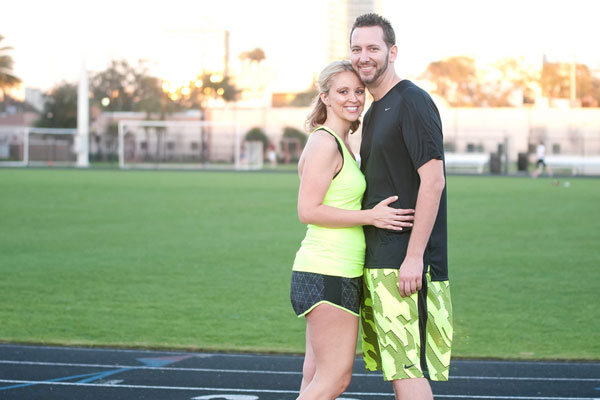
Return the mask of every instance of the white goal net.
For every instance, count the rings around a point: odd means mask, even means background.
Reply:
[[[77,130],[68,128],[46,128],[14,127],[2,127],[0,130],[0,165],[7,166],[75,166],[77,159],[76,146],[75,141],[77,134]]]
[[[118,128],[119,150],[119,168],[194,169],[206,168],[219,169],[255,169],[262,168],[262,152],[259,158],[254,155],[256,148],[248,149],[246,144],[242,140],[239,126],[235,123],[218,123],[207,121],[141,121],[120,121]]]

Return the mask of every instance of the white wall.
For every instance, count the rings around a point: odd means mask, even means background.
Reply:
[[[581,108],[571,109],[549,108],[448,108],[440,106],[445,143],[454,142],[457,152],[465,152],[469,143],[488,153],[497,150],[498,144],[508,137],[508,150],[511,160],[515,160],[518,152],[527,152],[529,143],[537,144],[540,139],[544,139],[551,155],[554,145],[559,145],[561,154],[600,155],[600,108]],[[277,146],[285,128],[289,126],[304,131],[304,122],[310,108],[285,107],[277,108],[242,108],[228,103],[225,107],[212,109],[207,112],[207,120],[218,121],[238,121],[243,135],[253,127],[261,127]],[[171,115],[168,119],[187,120],[196,120],[200,117],[195,113]],[[111,120],[144,118],[142,114],[134,116],[130,113],[124,113],[123,119],[117,113],[110,113]],[[357,151],[360,143],[360,131],[350,139],[353,150]],[[107,123],[106,118],[101,117],[96,122],[100,127]]]
[[[452,141],[456,143],[457,151],[465,151],[466,143],[483,144],[486,151],[493,151],[494,143],[500,143],[505,136],[509,139],[509,155],[515,159],[517,152],[526,152],[528,148],[528,143],[536,144],[542,139],[551,152],[553,145],[560,145],[560,153],[585,155],[600,154],[600,109],[582,108],[570,109],[540,108],[443,108],[440,110],[446,142]]]

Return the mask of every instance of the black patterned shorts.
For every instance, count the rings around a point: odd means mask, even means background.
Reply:
[[[296,314],[300,317],[304,316],[320,303],[328,303],[358,316],[362,287],[362,276],[351,278],[318,274],[314,273],[297,271],[292,271],[290,295],[292,305]]]

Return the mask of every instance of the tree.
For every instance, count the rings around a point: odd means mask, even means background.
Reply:
[[[568,99],[571,95],[571,72],[573,67],[571,63],[544,63],[541,71],[528,67],[519,59],[508,57],[499,60],[491,66],[477,69],[474,59],[466,57],[451,57],[441,61],[431,62],[423,76],[435,85],[434,92],[445,98],[451,106],[506,107],[524,104],[531,104],[535,102],[536,93],[541,89],[541,94],[549,99],[558,98]],[[588,66],[578,63],[575,67],[576,83],[576,95],[582,106],[587,107],[596,107],[600,102],[600,80],[592,74]]]
[[[318,89],[318,85],[316,80],[316,76],[315,76],[311,85],[308,89],[303,92],[297,93],[294,98],[291,102],[290,105],[294,107],[306,107],[311,105],[313,101],[319,93]]]
[[[564,98],[568,99],[570,96],[570,64],[566,63],[554,63],[544,62],[542,70],[540,83],[543,95],[551,99],[554,98]]]
[[[135,70],[125,60],[115,61],[113,59],[107,69],[92,76],[90,80],[90,86],[94,103],[103,105],[104,109],[108,111],[133,111],[133,93],[135,85]]]
[[[124,60],[116,61],[112,60],[107,69],[94,75],[91,81],[91,86],[93,102],[107,111],[138,111],[145,112],[147,121],[151,119],[153,114],[158,114],[158,119],[164,120],[166,115],[181,108],[169,98],[162,88],[162,81],[158,78],[149,75],[148,70],[141,60],[135,68],[130,65]],[[158,143],[164,139],[165,128],[158,127],[151,129],[156,135]],[[110,128],[106,133],[109,142],[113,142],[113,132]],[[148,136],[150,129],[145,127]],[[161,147],[157,146],[157,153]]]
[[[198,109],[200,112],[200,120],[205,121],[205,112],[209,100],[221,99],[225,101],[231,101],[237,99],[239,91],[231,81],[231,77],[223,75],[219,73],[209,73],[205,71],[200,75],[198,75],[196,80],[192,80],[187,85],[170,92],[169,97],[181,107],[189,109]],[[203,162],[209,159],[208,135],[205,129],[201,128],[201,136],[200,159]]]
[[[198,75],[196,80],[192,80],[185,86],[179,88],[170,95],[170,98],[180,106],[187,109],[199,109],[203,114],[208,102],[211,99],[215,100],[220,98],[226,101],[231,101],[236,100],[240,92],[233,83],[231,77],[222,75],[218,73],[212,73],[204,72],[200,75]]]
[[[93,102],[98,105],[102,105],[104,110],[111,111],[133,111],[133,100],[136,83],[136,71],[124,60],[117,61],[113,60],[107,69],[92,76],[90,80],[90,86],[92,93]]]
[[[281,147],[283,151],[283,157],[286,164],[292,161],[297,161],[299,157],[301,152],[305,145],[307,141],[308,137],[305,133],[295,128],[291,127],[284,127],[283,138],[281,142]]]
[[[461,56],[453,57],[431,63],[424,74],[425,78],[429,79],[435,86],[434,92],[445,98],[451,106],[494,107],[509,107],[534,102],[536,89],[539,81],[538,73],[526,67],[520,59],[508,57],[503,58],[490,65],[482,67],[478,69],[473,58]]]
[[[302,148],[304,147],[308,139],[308,136],[303,132],[295,128],[291,127],[284,127],[283,137],[287,139],[296,139],[299,141]]]
[[[39,127],[58,128],[77,128],[77,97],[78,87],[74,84],[64,82],[53,89],[45,96],[44,109],[40,118],[36,121],[35,126]]]
[[[247,60],[252,63],[253,62],[259,64],[266,59],[265,51],[260,48],[256,48],[254,49],[246,52],[242,52],[239,57],[242,60]]]
[[[263,149],[267,149],[269,144],[269,139],[265,133],[261,128],[255,127],[254,127],[246,133],[245,138],[246,141],[259,141],[263,143]]]
[[[25,112],[39,113],[39,111],[33,106],[27,102],[16,99],[9,95],[5,93],[3,98],[0,102],[0,112],[4,112],[11,109],[18,113]]]
[[[5,46],[0,48],[0,93],[4,98],[4,93],[6,89],[9,89],[21,83],[21,80],[13,74],[12,70],[13,64],[13,60],[11,56],[5,53],[13,48],[9,46]],[[4,40],[4,36],[0,35],[0,43]]]
[[[582,100],[587,97],[593,99],[597,102],[600,102],[600,79],[596,78],[592,73],[587,65],[577,64],[576,67],[576,95],[578,99]]]
[[[476,79],[475,59],[463,56],[457,56],[430,63],[424,73],[424,77],[434,83],[436,87],[433,91],[442,96],[453,106],[471,106],[476,105],[477,99],[478,85]]]
[[[536,73],[530,69],[526,68],[520,60],[516,58],[507,57],[501,59],[496,62],[486,71],[477,71],[479,86],[479,90],[476,96],[476,106],[501,107],[510,107],[523,104],[531,104],[535,102],[534,87],[538,85],[539,78]]]
[[[594,76],[587,65],[577,64],[576,67],[576,94],[578,99],[580,99],[583,107],[597,107],[600,103],[600,79]]]
[[[561,98],[566,99],[570,98],[571,92],[571,73],[573,66],[571,63],[551,63],[545,62],[542,69],[540,84],[544,95],[549,98]],[[575,74],[576,98],[581,101],[582,106],[597,106],[600,101],[600,80],[594,76],[587,65],[583,64],[575,64]]]
[[[263,67],[263,62],[266,58],[265,52],[260,48],[256,48],[252,50],[240,53],[239,58],[244,62],[242,65],[243,70],[242,75],[246,77],[246,81],[244,86],[245,93],[251,98],[261,98],[265,93],[267,77],[265,75]]]
[[[163,102],[163,98],[167,100],[168,104],[172,105],[172,102],[168,101],[168,97],[163,96],[162,83],[160,79],[150,76],[148,76],[140,72],[135,73],[134,89],[132,93],[132,110],[146,112],[146,119],[150,119],[151,113],[160,113],[160,119],[164,119],[164,116],[167,112],[166,102]]]
[[[160,114],[160,119],[164,119],[165,115],[180,109],[163,91],[161,79],[152,76],[148,73],[148,69],[141,60],[136,67],[130,66],[126,60],[116,61],[112,60],[107,69],[94,75],[91,79],[92,98],[94,103],[107,111],[141,111],[146,112],[146,118],[150,119],[152,114]]]
[[[151,114],[159,114],[159,119],[164,120],[166,115],[184,109],[181,105],[171,99],[163,87],[163,82],[161,79],[148,75],[145,69],[136,72],[135,77],[135,86],[133,94],[133,111],[141,111],[146,112],[146,119],[151,119]]]

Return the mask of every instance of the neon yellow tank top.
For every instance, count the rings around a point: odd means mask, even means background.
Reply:
[[[362,276],[365,256],[365,240],[362,226],[357,226],[346,228],[329,228],[308,224],[306,235],[296,255],[293,267],[293,271],[300,271],[352,278]],[[360,210],[363,196],[366,186],[366,181],[356,161],[339,136],[332,129],[322,126],[314,130],[323,129],[333,135],[340,145],[343,155],[343,164],[341,170],[333,179],[323,200],[323,204],[341,209],[352,210]]]

